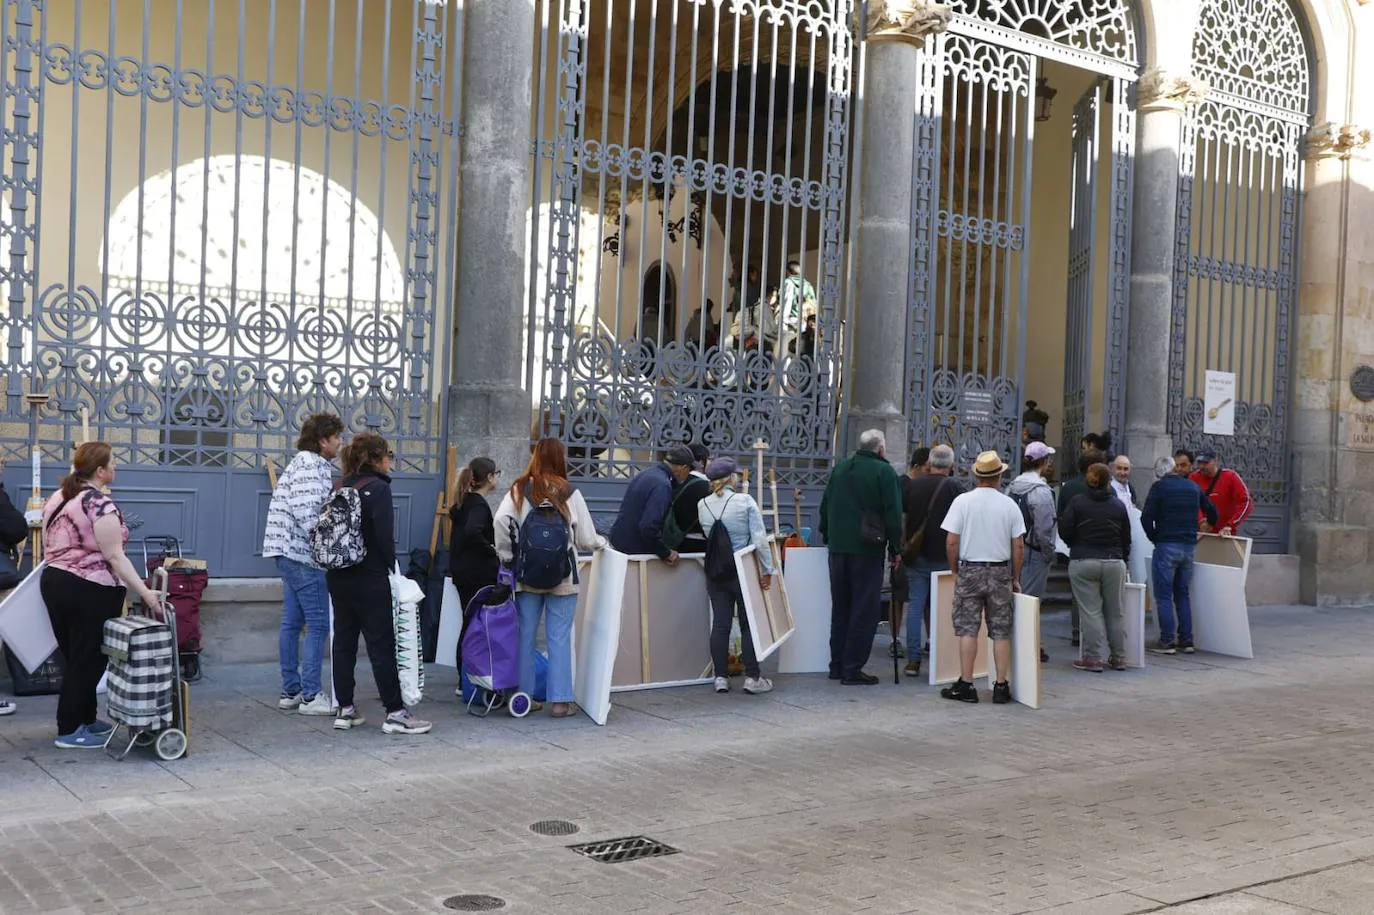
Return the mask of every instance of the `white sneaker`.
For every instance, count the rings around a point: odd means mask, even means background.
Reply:
[[[716,677],[714,683],[714,688],[716,693],[727,693],[730,691],[730,687],[728,679],[724,677]]]
[[[337,714],[333,725],[334,729],[343,730],[347,730],[361,726],[365,723],[364,717],[358,712],[354,706],[349,706],[339,710]]]
[[[302,702],[297,709],[298,714],[309,716],[330,716],[335,714],[337,709],[326,695],[321,692],[311,700]]]
[[[384,733],[391,734],[421,735],[429,732],[432,727],[432,723],[417,718],[411,715],[407,709],[387,715],[382,728]]]
[[[302,703],[302,697],[299,693],[295,694],[282,693],[278,702],[278,707],[280,710],[289,711],[297,709]]]
[[[766,678],[760,677],[758,678],[746,678],[743,687],[744,692],[751,694],[760,694],[769,692],[773,689],[773,685],[771,681]]]
[[[17,711],[17,707],[14,702],[7,700],[0,700],[0,717],[12,715]]]

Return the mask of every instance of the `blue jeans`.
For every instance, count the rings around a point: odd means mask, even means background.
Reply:
[[[906,621],[906,635],[907,657],[913,660],[918,659],[924,644],[922,638],[922,624],[931,595],[931,573],[950,570],[946,562],[934,561],[924,557],[918,557],[914,565],[908,567],[909,594]]]
[[[571,638],[577,602],[577,594],[557,595],[522,591],[517,594],[519,625],[519,670],[520,690],[530,696],[534,695],[536,680],[534,656],[535,648],[535,637],[541,614],[545,615],[545,624],[548,659],[547,682],[547,701],[555,703],[570,703],[574,701],[573,686],[573,664]]]
[[[325,647],[329,636],[329,601],[325,572],[288,558],[278,556],[275,561],[283,584],[283,619],[280,633],[279,646],[283,693],[290,695],[302,694],[309,701],[321,692],[321,673]],[[304,659],[300,657],[300,643],[303,630],[305,635]]]
[[[1159,620],[1161,643],[1173,643],[1177,638],[1191,643],[1193,636],[1190,591],[1196,545],[1191,543],[1169,543],[1156,544],[1152,564],[1154,594]],[[1175,615],[1177,619],[1177,630],[1175,626]]]

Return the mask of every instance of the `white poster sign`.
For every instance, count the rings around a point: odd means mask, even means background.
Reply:
[[[1208,370],[1205,377],[1204,402],[1204,419],[1203,430],[1204,434],[1230,436],[1235,435],[1235,413],[1236,377],[1233,373]]]

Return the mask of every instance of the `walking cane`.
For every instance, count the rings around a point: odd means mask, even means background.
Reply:
[[[896,618],[896,600],[890,589],[889,606],[889,621],[892,643],[895,647],[898,637]],[[899,670],[899,659],[896,650],[889,651],[892,657],[894,685],[900,685]],[[891,582],[891,571],[889,575]]]

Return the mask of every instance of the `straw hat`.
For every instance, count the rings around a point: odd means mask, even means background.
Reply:
[[[1003,462],[996,451],[985,451],[979,455],[973,467],[974,476],[985,478],[998,477],[1007,471],[1008,465]]]

